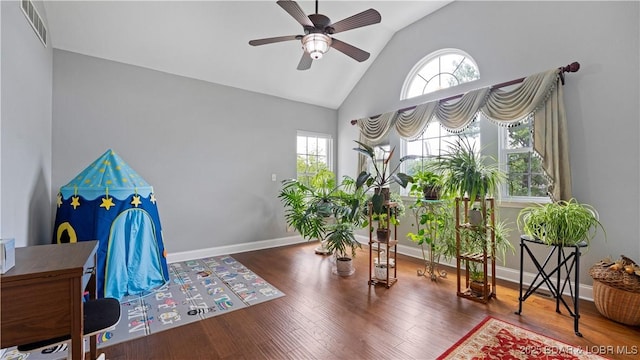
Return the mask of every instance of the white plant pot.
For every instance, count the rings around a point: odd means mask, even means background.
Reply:
[[[375,272],[375,277],[380,280],[386,280],[387,278],[387,268],[386,264],[380,264],[376,265],[374,270]]]
[[[482,212],[482,211],[475,209],[470,209],[468,215],[470,225],[474,225],[475,226],[481,225],[483,221]]]
[[[342,276],[349,276],[353,274],[355,270],[353,267],[353,260],[350,258],[342,257],[336,259],[336,271],[337,275]]]

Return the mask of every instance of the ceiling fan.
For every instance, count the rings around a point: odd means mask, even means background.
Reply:
[[[304,52],[297,67],[298,70],[306,70],[310,68],[313,60],[321,58],[331,47],[360,62],[366,61],[370,55],[369,53],[351,45],[330,36],[337,33],[378,23],[381,21],[381,15],[374,9],[369,9],[334,23],[326,16],[318,13],[318,0],[316,0],[316,13],[307,16],[295,1],[289,0],[280,0],[276,3],[281,7],[303,26],[304,35],[293,35],[258,39],[249,41],[249,45],[256,46],[292,40],[300,40],[303,46]]]

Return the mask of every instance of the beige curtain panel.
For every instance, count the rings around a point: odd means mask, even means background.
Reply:
[[[571,178],[569,162],[567,125],[560,79],[561,69],[553,69],[526,78],[520,85],[508,91],[497,89],[483,88],[465,93],[461,99],[453,103],[442,103],[435,101],[422,104],[410,111],[385,113],[375,118],[358,119],[357,124],[361,131],[360,139],[372,144],[378,143],[386,137],[393,127],[403,139],[413,139],[419,137],[431,120],[436,118],[444,128],[452,132],[462,132],[480,112],[491,121],[502,126],[513,126],[526,119],[533,119],[534,135],[534,151],[542,158],[543,168],[550,181],[549,196],[554,200],[567,200],[571,198]],[[364,167],[363,159],[359,159],[359,170]]]

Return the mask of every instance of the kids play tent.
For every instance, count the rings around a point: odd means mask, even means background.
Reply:
[[[121,159],[115,152],[109,149],[65,186],[61,188],[57,198],[57,210],[53,236],[53,243],[59,243],[94,240],[99,240],[97,255],[97,277],[98,297],[112,297],[119,299],[128,294],[139,294],[165,284],[169,278],[159,216],[153,188]]]

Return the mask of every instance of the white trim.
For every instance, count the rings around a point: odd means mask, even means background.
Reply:
[[[331,134],[322,133],[309,131],[303,130],[297,130],[297,136],[316,137],[331,139],[333,139]]]

